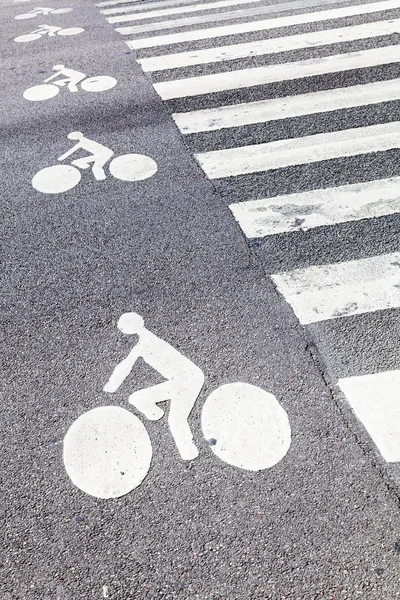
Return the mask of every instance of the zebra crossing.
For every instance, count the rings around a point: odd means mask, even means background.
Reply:
[[[400,0],[290,0],[280,3],[273,0],[171,0],[158,1],[108,0],[96,4],[107,20],[114,25],[161,97],[203,172],[214,183],[248,241],[263,262],[265,270],[307,331],[336,391],[344,397],[386,461],[400,464],[400,152],[400,85],[399,70]]]

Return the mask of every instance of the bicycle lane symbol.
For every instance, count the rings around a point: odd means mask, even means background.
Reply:
[[[141,420],[132,413],[118,406],[103,406],[88,411],[76,419],[65,435],[63,456],[65,468],[74,485],[86,493],[98,498],[115,498],[129,493],[142,483],[150,469],[153,451],[149,435]],[[291,444],[291,430],[287,414],[274,396],[259,387],[241,381],[220,386],[209,395],[203,407],[201,421],[203,433],[215,455],[228,464],[245,470],[259,471],[272,467],[284,458]],[[116,366],[104,388],[107,393],[115,393],[130,373],[137,360],[141,358],[165,378],[164,382],[132,393],[127,400],[147,419],[157,421],[163,417],[164,411],[158,404],[169,400],[168,425],[182,460],[194,460],[198,455],[188,420],[203,386],[204,376],[202,370],[172,346],[148,330],[141,316],[135,313],[125,313],[119,318],[118,327],[125,335],[137,334],[139,341],[129,354]]]
[[[55,165],[41,169],[32,179],[32,186],[37,190],[43,193],[52,194],[62,193],[71,189],[79,183],[81,178],[81,173],[79,169],[87,169],[91,166],[92,173],[97,181],[105,180],[107,176],[104,167],[110,161],[108,168],[111,174],[118,179],[130,182],[143,180],[152,177],[158,170],[157,163],[151,158],[145,155],[137,154],[127,154],[111,159],[114,154],[113,150],[95,141],[85,137],[81,131],[69,133],[68,139],[78,141],[75,145],[59,157],[57,161],[63,161],[78,150],[85,150],[89,155],[72,161],[72,165]]]
[[[76,70],[65,67],[63,64],[54,65],[52,69],[56,72],[44,80],[43,84],[37,85],[29,88],[23,93],[23,97],[27,100],[34,102],[47,100],[56,96],[59,92],[61,87],[66,87],[71,93],[75,93],[79,91],[78,85],[80,85],[81,89],[87,92],[100,92],[112,89],[118,83],[115,78],[107,76],[100,76],[87,78],[86,74]]]
[[[67,36],[76,35],[84,32],[84,28],[77,27],[73,28],[63,28],[56,26],[52,26],[44,24],[41,25],[35,30],[29,34],[25,34],[21,36],[14,38],[14,41],[20,43],[24,43],[33,41],[37,40],[46,35],[50,37],[59,36]]]
[[[14,17],[14,19],[18,20],[22,20],[34,18],[40,15],[66,14],[72,12],[73,8],[61,8],[57,9],[37,7],[27,13],[21,14]]]

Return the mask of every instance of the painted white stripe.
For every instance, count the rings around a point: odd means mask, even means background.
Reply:
[[[396,122],[318,134],[297,138],[291,138],[262,144],[239,147],[194,154],[206,174],[210,179],[214,179],[266,171],[296,165],[308,164],[335,158],[366,154],[372,152],[385,151],[400,147],[400,122]]]
[[[396,19],[334,29],[313,32],[234,45],[165,55],[156,57],[145,58],[138,60],[145,72],[151,72],[202,64],[223,62],[241,58],[252,57],[332,44],[389,35],[400,32],[400,19]]]
[[[247,238],[258,238],[295,231],[305,231],[313,228],[369,218],[376,218],[381,216],[400,212],[400,177],[392,178],[317,190],[250,201],[233,204],[229,207]]]
[[[389,46],[380,48],[348,53],[320,58],[294,62],[214,74],[162,82],[153,84],[155,89],[163,100],[207,94],[234,89],[246,88],[281,81],[299,79],[323,74],[340,72],[386,64],[395,63],[400,60],[400,46]]]
[[[188,134],[210,131],[272,121],[317,113],[321,113],[359,106],[363,106],[400,99],[400,79],[381,81],[351,87],[330,89],[317,92],[247,103],[173,114],[172,116],[181,133]]]
[[[176,19],[164,20],[160,22],[152,22],[129,27],[129,33],[134,35],[152,31],[157,31],[187,27],[194,25],[199,25],[206,23],[224,21],[230,21],[252,17],[256,17],[260,15],[271,14],[270,7],[266,5],[232,11],[225,12],[211,13]],[[111,23],[125,22],[135,20],[136,15],[122,15],[124,16],[110,17],[107,20]]]
[[[351,407],[368,432],[384,459],[389,462],[395,462],[400,461],[400,370],[395,370],[378,373],[340,379],[338,385],[345,395]]]
[[[139,2],[141,0],[106,0],[95,4],[95,6],[99,7],[116,5],[121,4],[130,4],[135,2]]]
[[[279,291],[285,298],[302,324],[306,324],[381,310],[400,307],[400,252],[363,259],[327,265],[315,266],[276,274],[272,277]]]
[[[211,10],[216,9],[233,6],[238,6],[248,4],[255,4],[258,2],[265,2],[265,0],[222,0],[204,4],[192,4],[177,6],[176,0],[169,1],[165,0],[164,2],[157,2],[137,5],[130,7],[122,7],[102,10],[101,13],[106,14],[118,14],[142,10],[144,9],[152,12],[147,12],[135,14],[132,20],[149,18],[201,11]],[[287,2],[280,4],[274,4],[268,5],[271,13],[276,12],[282,12],[286,10],[294,10],[312,6],[318,6],[340,2],[344,0],[334,0],[330,2],[326,0],[294,0],[296,1]],[[162,10],[153,11],[154,7]],[[164,8],[171,5],[174,8]],[[187,0],[188,3],[193,0]]]
[[[202,29],[138,39],[131,41],[132,48],[139,49],[179,43],[204,39],[209,39],[231,35],[242,34],[248,32],[260,31],[279,28],[308,23],[312,23],[321,22],[326,20],[343,18],[349,16],[368,14],[399,8],[400,6],[400,0],[387,0],[374,3],[346,7],[318,12],[307,13],[302,15],[293,15],[282,17],[278,17],[261,21],[247,22],[213,28]],[[123,35],[130,35],[132,27],[123,27],[116,30]]]

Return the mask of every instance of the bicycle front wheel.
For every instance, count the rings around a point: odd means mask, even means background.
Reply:
[[[288,452],[291,442],[291,430],[287,414],[273,395],[256,386],[245,383],[238,382],[221,386],[212,393],[205,402],[201,419],[203,432],[213,452],[222,460],[233,466],[252,471],[257,471],[269,468],[278,463]]]
[[[72,12],[73,9],[71,8],[61,8],[57,9],[53,9],[51,12],[52,16],[54,14],[65,14],[71,12]]]
[[[77,27],[75,28],[70,28],[62,29],[57,32],[57,35],[64,36],[69,36],[79,34],[85,31],[83,30],[85,29]]]
[[[32,101],[41,101],[49,99],[55,97],[59,92],[58,86],[50,84],[42,84],[29,88],[23,93],[23,97],[27,100]]]
[[[158,170],[157,163],[152,159],[146,155],[134,154],[126,154],[112,160],[109,167],[111,174],[118,179],[131,182],[143,180],[149,178],[155,174]]]
[[[83,414],[71,425],[64,438],[64,463],[67,473],[74,484],[84,492],[92,496],[105,499],[120,497],[130,492],[140,485],[149,471],[152,455],[152,448],[149,436],[142,422],[130,412],[117,406],[107,406],[93,409]]]
[[[97,77],[92,77],[85,80],[81,83],[82,89],[88,92],[99,92],[108,90],[113,88],[117,84],[117,80],[115,78],[108,76],[99,76]]]
[[[54,194],[61,193],[70,190],[78,184],[81,178],[81,173],[77,168],[67,165],[55,165],[41,170],[32,178],[32,186],[37,190],[43,193]]]

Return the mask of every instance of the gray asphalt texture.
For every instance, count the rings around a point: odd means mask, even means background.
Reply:
[[[71,14],[17,21],[13,17],[34,7],[1,0],[1,37],[2,232],[1,237],[2,289],[1,468],[2,554],[0,572],[0,598],[6,600],[85,600],[104,597],[103,585],[110,600],[178,599],[193,600],[319,600],[356,599],[393,600],[400,597],[400,513],[397,493],[372,450],[363,441],[328,386],[304,330],[265,274],[267,267],[259,251],[249,248],[229,211],[222,192],[205,179],[163,105],[122,40],[89,0],[70,0]],[[155,382],[154,374],[141,363],[113,399],[101,391],[115,365],[132,347],[135,339],[119,334],[115,323],[126,310],[142,313],[148,328],[180,350],[204,370],[206,382],[190,420],[201,456],[188,464],[180,460],[165,421],[146,423],[155,450],[151,469],[141,487],[117,500],[97,500],[75,488],[62,467],[62,440],[70,424],[86,410],[112,403],[127,407],[127,393]],[[285,459],[267,471],[252,473],[230,467],[214,457],[201,433],[200,410],[208,394],[219,385],[237,380],[256,384],[275,394],[290,417],[293,443]],[[109,177],[101,183],[85,172],[78,187],[54,197],[36,192],[30,183],[34,173],[56,161],[71,145],[66,135],[75,129],[113,149],[118,154],[136,152],[150,155],[159,165],[157,176],[143,182],[127,183]],[[25,89],[42,82],[59,62],[91,75],[111,75],[119,80],[115,89],[99,94],[61,92],[47,102],[29,103],[22,96]],[[25,45],[13,42],[14,37],[34,30],[41,23],[86,28],[80,36],[46,38]]]

